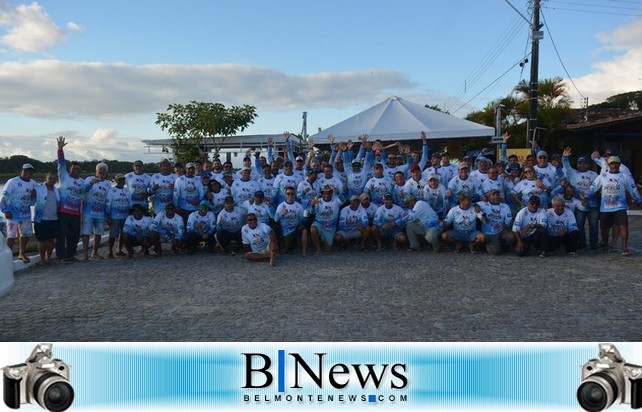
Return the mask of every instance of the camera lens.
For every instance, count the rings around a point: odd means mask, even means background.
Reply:
[[[607,394],[604,388],[595,382],[587,382],[582,384],[578,390],[578,400],[582,408],[590,412],[594,412],[601,411],[606,408],[607,400]]]
[[[53,412],[60,412],[64,411],[70,407],[74,398],[74,393],[73,389],[67,380],[63,376],[49,372],[41,375],[36,381],[33,387],[33,394],[38,404],[42,407]]]
[[[44,396],[44,400],[45,408],[51,411],[64,411],[70,406],[73,401],[74,393],[73,395],[73,390],[69,384],[65,382],[55,382],[46,389]]]
[[[577,391],[577,398],[579,403],[582,408],[589,412],[598,412],[603,410],[612,405],[617,397],[618,393],[617,385],[614,379],[606,373],[597,373],[588,377],[584,381],[579,387]]]

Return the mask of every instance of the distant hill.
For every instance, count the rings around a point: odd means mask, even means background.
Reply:
[[[22,155],[16,155],[9,157],[0,157],[0,174],[11,174],[18,175],[24,163],[28,163],[34,166],[36,173],[45,173],[49,171],[55,171],[57,168],[57,161],[53,160],[52,161],[44,162]],[[93,160],[89,161],[78,161],[81,165],[82,172],[93,172],[97,163],[104,162],[109,165],[109,171],[110,175],[117,173],[127,173],[133,171],[133,162],[128,161],[110,160]],[[145,163],[142,170],[146,173],[156,173],[159,169],[157,163]]]

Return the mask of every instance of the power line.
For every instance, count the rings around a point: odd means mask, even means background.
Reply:
[[[611,12],[594,10],[589,10],[575,9],[558,7],[542,6],[544,8],[554,10],[570,11],[597,14],[602,14],[615,15],[633,17],[642,17],[642,14],[620,13]]]
[[[545,16],[543,12],[541,13],[544,23],[544,25],[548,34],[559,61],[563,68],[568,78],[576,90],[582,98],[586,98],[581,92],[574,82],[566,67],[556,46],[555,42],[551,33]]]
[[[556,0],[549,0],[548,3],[553,3],[557,4],[558,3],[562,4],[577,5],[585,7],[607,8],[608,9],[618,9],[633,10],[638,11],[641,9],[638,7],[631,7],[619,6],[591,4],[587,3],[570,1]]]
[[[642,1],[628,0],[609,0],[607,1],[623,3],[634,4],[638,4],[642,5]]]
[[[503,52],[520,30],[522,24],[519,18],[516,18],[513,23],[498,40],[484,58],[469,75],[468,77],[451,96],[444,104],[444,108],[446,109],[460,99],[463,95],[467,94],[469,89],[475,85],[497,59],[502,52]]]
[[[488,85],[478,93],[458,108],[454,111],[452,113],[453,115],[473,100],[478,97],[478,96],[497,82],[502,78],[511,70],[518,65],[524,61],[520,60],[514,64],[507,70],[494,80]]]

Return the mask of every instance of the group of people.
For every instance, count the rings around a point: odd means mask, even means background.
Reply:
[[[54,245],[59,262],[74,262],[78,243],[82,239],[83,259],[100,259],[99,245],[107,223],[109,227],[108,257],[133,255],[138,246],[142,254],[162,255],[165,243],[175,252],[193,254],[198,250],[236,253],[241,247],[248,260],[267,260],[274,266],[277,254],[299,250],[305,257],[312,246],[315,254],[352,246],[364,251],[404,248],[414,252],[427,247],[438,253],[445,245],[457,252],[464,250],[476,253],[483,248],[493,256],[513,250],[520,257],[534,251],[543,257],[562,246],[568,255],[575,255],[579,247],[615,251],[620,239],[622,255],[629,255],[627,210],[631,201],[642,202],[632,175],[618,157],[609,152],[577,157],[575,169],[571,164],[572,149],[550,155],[536,146],[521,165],[516,155],[508,156],[504,143],[497,163],[482,155],[452,164],[448,153],[429,153],[426,134],[421,131],[422,152],[411,152],[410,147],[397,143],[386,146],[363,135],[358,146],[350,141],[335,144],[333,136],[329,136],[330,154],[318,151],[313,141],[308,141],[308,153],[294,154],[287,131],[283,156],[274,156],[274,141],[267,140],[267,157],[247,151],[241,169],[234,172],[232,164],[218,159],[171,164],[166,158],[160,162],[158,174],[143,173],[143,162],[135,161],[133,173],[114,175],[115,186],[108,178],[108,164],[98,163],[94,177],[82,178],[79,163],[66,161],[63,148],[67,144],[64,137],[58,137],[58,171],[48,173],[42,185],[32,180],[33,166],[25,163],[19,176],[6,183],[0,205],[8,221],[7,242],[10,247],[19,239],[19,258],[26,261],[25,242],[34,233],[39,242],[40,264],[52,264]],[[589,167],[594,161],[597,172]]]

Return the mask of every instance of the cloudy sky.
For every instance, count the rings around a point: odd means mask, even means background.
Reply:
[[[43,160],[55,157],[55,136],[68,136],[70,157],[81,159],[111,159],[157,161],[160,155],[146,154],[141,140],[168,137],[155,123],[156,113],[164,111],[170,103],[186,103],[192,100],[222,103],[226,105],[250,104],[257,107],[259,118],[243,133],[254,134],[301,130],[301,112],[308,111],[308,132],[315,133],[394,95],[422,104],[437,104],[462,117],[493,99],[507,95],[518,81],[529,77],[529,64],[522,68],[518,65],[530,52],[528,24],[531,14],[528,0],[396,0],[336,0],[314,1],[286,0],[184,0],[179,2],[164,0],[46,0],[40,1],[0,0],[0,158],[21,153]],[[594,104],[613,94],[642,89],[642,0],[543,0],[544,39],[540,46],[540,78],[560,76],[568,79],[563,64],[577,87],[569,86],[578,106],[583,95]]]

